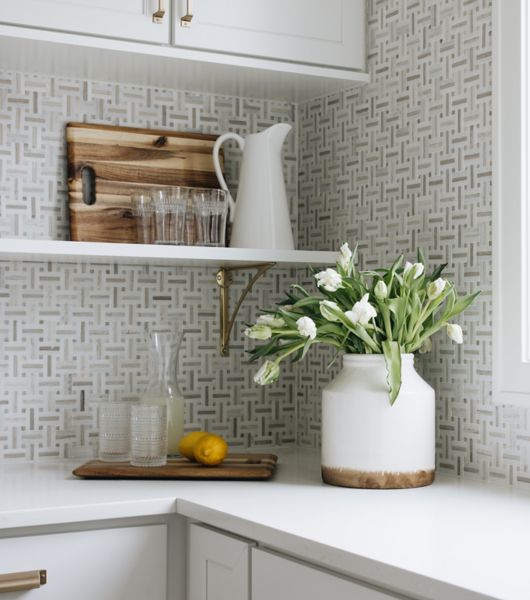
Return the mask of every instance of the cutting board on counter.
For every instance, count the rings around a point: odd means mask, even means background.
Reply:
[[[118,462],[114,463],[92,460],[73,470],[75,476],[88,479],[157,479],[180,480],[184,479],[195,480],[267,480],[273,476],[277,462],[277,455],[267,454],[247,453],[249,454],[229,454],[220,466],[204,466],[182,457],[169,458],[166,465],[159,467],[135,467],[126,462]]]
[[[219,187],[213,164],[212,151],[217,136],[213,135],[79,123],[69,123],[66,127],[70,224],[70,238],[75,241],[135,243],[137,239],[136,228],[130,197],[134,190],[167,186],[182,186],[212,188]]]

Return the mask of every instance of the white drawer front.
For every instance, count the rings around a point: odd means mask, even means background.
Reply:
[[[24,592],[8,592],[0,595],[1,600],[107,600],[166,600],[167,550],[167,525],[143,526],[52,534],[0,539],[0,574],[47,569],[48,583],[40,588]]]
[[[297,597],[306,600],[321,600],[325,599],[342,600],[395,600],[395,596],[369,588],[349,580],[277,555],[272,553],[257,549],[252,549],[252,600],[292,600]]]

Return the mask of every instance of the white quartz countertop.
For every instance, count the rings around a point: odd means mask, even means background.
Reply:
[[[357,490],[327,486],[321,482],[317,452],[309,450],[281,450],[278,471],[274,479],[268,482],[149,481],[78,480],[70,472],[80,461],[7,465],[0,465],[0,528],[4,529],[118,518],[178,513],[257,541],[264,545],[416,598],[452,599],[495,598],[521,600],[530,599],[527,544],[530,537],[530,494],[509,488],[439,476],[433,486],[409,490]]]

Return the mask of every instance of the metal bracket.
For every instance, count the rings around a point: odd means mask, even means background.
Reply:
[[[221,267],[216,276],[216,280],[219,287],[220,311],[220,352],[221,356],[229,356],[230,336],[239,310],[245,298],[252,288],[255,282],[276,264],[272,262],[270,263],[254,264],[231,267]],[[229,295],[230,287],[233,281],[233,271],[248,270],[256,267],[256,272],[251,278],[242,292],[231,315],[229,315]]]

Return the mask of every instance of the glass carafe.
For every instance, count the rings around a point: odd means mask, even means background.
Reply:
[[[178,385],[177,379],[179,352],[182,339],[182,335],[176,335],[168,329],[152,330],[149,335],[149,383],[141,399],[142,403],[153,404],[165,404],[167,408],[168,434],[168,455],[178,454],[178,444],[183,434],[184,424],[184,399]]]

